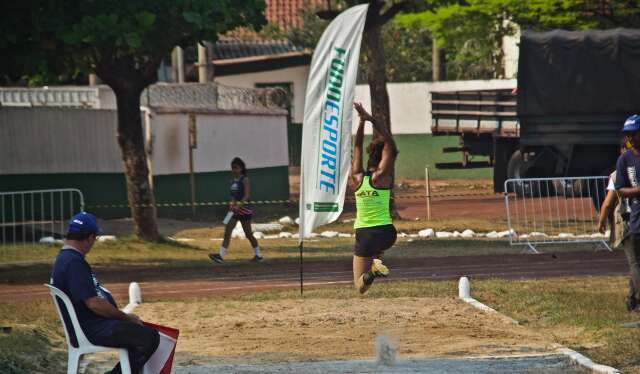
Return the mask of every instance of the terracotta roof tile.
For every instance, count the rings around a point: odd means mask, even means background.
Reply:
[[[286,30],[292,27],[303,27],[301,13],[304,9],[312,10],[326,7],[326,0],[266,0],[265,5],[265,16],[270,23],[276,24],[281,28]]]

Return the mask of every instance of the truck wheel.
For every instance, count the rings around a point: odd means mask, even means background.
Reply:
[[[508,192],[515,192],[518,197],[531,197],[552,196],[555,190],[554,186],[550,183],[543,181],[524,181],[512,183],[512,187],[513,191]],[[536,174],[532,167],[536,160],[525,161],[523,154],[520,150],[516,150],[512,155],[507,166],[507,175],[509,179],[516,179],[535,178]]]
[[[528,166],[521,151],[517,149],[511,156],[507,165],[507,179],[521,179],[528,168]],[[538,195],[539,191],[534,191],[534,187],[528,182],[515,182],[510,184],[510,192],[515,192],[518,197],[521,197]]]

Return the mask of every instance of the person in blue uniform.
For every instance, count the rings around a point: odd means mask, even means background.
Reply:
[[[93,214],[82,212],[77,214],[70,220],[65,242],[54,262],[51,277],[51,284],[65,293],[73,304],[81,328],[90,342],[96,345],[128,349],[131,373],[140,373],[144,365],[159,346],[159,335],[157,330],[145,326],[137,315],[120,312],[112,295],[99,281],[85,257],[96,241],[96,236],[102,233]],[[63,304],[59,301],[66,327],[71,325],[71,321]],[[71,344],[77,347],[77,339],[73,328],[69,329]],[[121,373],[120,363],[110,373],[114,374]]]
[[[626,301],[626,305],[628,310],[635,313],[640,312],[640,180],[638,177],[640,173],[640,115],[632,115],[625,122],[622,130],[627,140],[631,144],[631,149],[619,156],[616,166],[616,175],[614,186],[620,198],[627,198],[630,211],[628,225],[628,231],[623,240],[623,247],[628,261],[630,276],[630,293]]]
[[[229,247],[232,232],[238,221],[240,222],[244,231],[246,237],[249,241],[254,251],[254,256],[250,261],[257,262],[264,260],[259,246],[253,234],[251,226],[251,222],[254,211],[254,206],[248,202],[251,195],[251,186],[244,161],[236,156],[231,163],[231,170],[233,178],[230,188],[231,203],[228,210],[234,214],[226,224],[223,242],[218,253],[210,253],[209,257],[213,262],[222,263]]]

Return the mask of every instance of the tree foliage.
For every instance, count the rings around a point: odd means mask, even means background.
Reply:
[[[175,45],[186,46],[204,40],[215,41],[219,34],[239,26],[260,27],[264,22],[264,0],[48,0],[24,0],[19,2],[9,1],[0,3],[0,55],[5,56],[0,63],[0,73],[8,82],[24,76],[39,76],[41,83],[58,80],[61,75],[71,76],[80,72],[95,72],[115,93],[117,105],[117,140],[122,152],[128,199],[134,224],[134,231],[139,238],[146,240],[156,240],[159,236],[156,223],[155,200],[149,177],[149,172],[143,139],[140,111],[140,95],[143,89],[157,80],[157,71],[162,58],[170,53]]]
[[[26,75],[42,75],[45,82],[59,75],[72,76],[80,72],[92,72],[98,64],[112,63],[119,60],[128,60],[140,69],[151,68],[176,45],[191,45],[200,40],[216,40],[219,34],[237,26],[246,25],[260,26],[265,22],[262,13],[264,6],[264,0],[117,0],[83,1],[56,0],[50,1],[27,0],[2,2],[0,6],[0,50],[3,56],[12,56],[2,60],[0,67],[3,77],[15,80]],[[149,82],[154,81],[149,71]]]
[[[409,24],[400,24],[392,20],[383,26],[382,41],[386,57],[386,74],[389,82],[406,82],[425,81],[431,79],[431,50],[432,46],[430,33],[428,29]],[[272,25],[266,26],[261,33],[261,37],[277,39],[287,39],[297,46],[310,49],[314,49],[329,21],[321,19],[315,14],[315,10],[306,10],[301,13],[304,26],[291,28],[290,30],[283,31]],[[366,82],[366,72],[368,60],[366,53],[362,53],[359,65],[358,83]]]
[[[392,21],[383,26],[382,38],[382,42],[386,58],[386,66],[385,70],[388,82],[408,82],[427,81],[431,80],[432,74],[432,49],[431,34],[427,29],[410,25],[405,25]],[[359,67],[358,81],[365,81],[366,77],[366,72],[362,69],[366,67],[368,56],[363,54],[362,61]]]
[[[618,27],[640,27],[640,5],[637,1],[619,0],[467,0],[440,5],[424,11],[400,15],[397,22],[406,25],[413,25],[429,29],[438,45],[448,51],[448,68],[449,78],[458,79],[503,77],[502,41],[504,36],[515,34],[518,29],[547,30],[559,28],[571,30],[590,29],[595,28],[602,29]],[[424,2],[433,5],[433,0]]]

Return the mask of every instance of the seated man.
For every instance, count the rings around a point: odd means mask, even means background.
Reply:
[[[101,285],[84,257],[90,251],[96,240],[96,236],[102,233],[97,223],[95,216],[89,213],[81,212],[70,220],[65,242],[54,262],[51,278],[51,284],[67,294],[74,306],[81,328],[91,343],[102,346],[124,348],[128,350],[132,373],[139,373],[146,362],[156,350],[159,344],[159,333],[154,329],[144,326],[138,316],[131,314],[127,314],[119,310],[115,301],[109,291]],[[65,318],[66,326],[71,326],[64,305],[60,302]],[[75,335],[70,331],[72,345],[78,344]],[[121,373],[120,363],[110,373]]]

